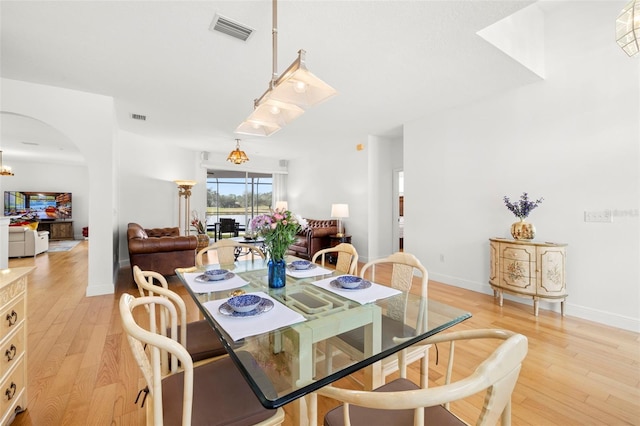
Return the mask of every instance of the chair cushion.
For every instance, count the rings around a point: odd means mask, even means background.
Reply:
[[[375,425],[413,426],[414,411],[410,409],[404,410],[385,410],[359,407],[359,406],[350,405],[350,417],[352,425],[358,425],[377,426]],[[425,407],[425,425],[450,426],[463,426],[467,425],[451,413],[441,406]],[[418,386],[409,380],[400,378],[395,380],[376,389],[375,392],[392,392],[421,389]],[[344,425],[343,418],[343,405],[333,409],[326,414],[324,420],[324,426],[340,426]]]
[[[192,425],[196,426],[201,425],[253,425],[275,415],[276,411],[264,408],[259,401],[240,372],[236,367],[230,357],[225,357],[218,360],[195,367],[194,372],[193,406],[192,413]],[[183,372],[166,377],[162,382],[163,417],[165,425],[182,425]]]
[[[192,358],[193,362],[196,362],[218,356],[226,355],[227,353],[215,331],[206,320],[192,322],[187,324],[187,344],[186,348]]]

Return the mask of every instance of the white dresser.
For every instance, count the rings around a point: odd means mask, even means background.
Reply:
[[[499,304],[503,306],[503,292],[533,299],[534,315],[538,316],[538,301],[542,299],[561,302],[561,314],[565,316],[564,303],[568,295],[566,289],[565,265],[566,259],[566,244],[492,238],[490,242],[490,272],[489,283],[494,291],[494,295],[499,296]]]
[[[36,268],[32,267],[20,267],[0,270],[0,402],[0,425],[4,426],[10,424],[14,419],[16,414],[26,409],[27,397],[26,391],[27,373],[26,367],[27,309],[26,296],[28,275]]]

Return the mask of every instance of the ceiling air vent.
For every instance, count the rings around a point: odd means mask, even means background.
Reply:
[[[132,113],[131,116],[132,119],[137,120],[146,121],[146,117],[147,118],[145,115],[137,114]]]
[[[212,31],[217,31],[231,36],[238,39],[245,41],[249,38],[254,31],[254,29],[250,28],[245,25],[232,20],[224,16],[216,14],[209,28]]]

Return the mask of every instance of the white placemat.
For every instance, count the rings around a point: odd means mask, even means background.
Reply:
[[[269,296],[263,292],[256,292],[251,293],[270,300],[274,303],[274,307],[270,311],[251,317],[233,317],[224,315],[219,312],[219,307],[228,300],[228,298],[206,302],[202,305],[209,311],[216,321],[227,333],[235,341],[239,340],[245,337],[261,334],[286,326],[302,322],[306,320],[302,315],[292,310]]]
[[[343,290],[337,289],[330,285],[331,281],[335,280],[337,276],[321,280],[310,283],[338,295],[357,302],[363,304],[374,302],[377,300],[387,298],[401,293],[400,291],[393,288],[374,283],[372,282],[370,287],[362,290]]]
[[[287,266],[286,271],[287,275],[297,278],[304,278],[318,276],[327,274],[331,274],[333,271],[317,265],[310,269],[303,270],[299,270],[293,269]]]
[[[245,286],[249,283],[236,274],[230,279],[226,280],[203,282],[198,282],[194,279],[204,273],[201,270],[200,272],[184,273],[183,276],[186,282],[194,293],[207,293],[215,291],[220,291],[229,290]]]

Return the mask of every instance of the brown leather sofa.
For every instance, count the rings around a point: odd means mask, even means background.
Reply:
[[[182,267],[190,267],[195,265],[195,253],[197,245],[197,239],[196,235],[186,236],[180,236],[179,227],[145,229],[136,223],[129,223],[127,231],[128,249],[131,266],[138,265],[143,271],[148,270],[154,271],[166,276],[175,275],[175,268]]]
[[[310,260],[315,253],[322,249],[330,247],[330,241],[329,236],[334,235],[338,232],[337,225],[337,220],[323,220],[307,219],[307,227],[301,230],[296,236],[296,240],[288,249],[287,254],[293,255],[301,258]]]

